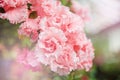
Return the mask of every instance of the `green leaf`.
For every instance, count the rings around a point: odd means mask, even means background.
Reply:
[[[66,5],[67,3],[67,1],[65,0],[60,0],[63,5]]]
[[[60,0],[63,5],[66,6],[70,7],[71,5],[71,1],[69,0],[70,1],[64,0]]]
[[[61,80],[61,78],[57,76],[52,80]]]
[[[32,44],[29,38],[25,37],[24,37],[22,41],[22,45],[25,47],[31,47]]]

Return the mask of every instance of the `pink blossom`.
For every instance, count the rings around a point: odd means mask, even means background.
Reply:
[[[16,62],[13,62],[11,66],[10,75],[12,79],[15,78],[13,79],[21,80],[22,76],[23,78],[26,73],[28,69],[25,68],[27,67],[25,67],[21,64],[15,61]]]
[[[36,11],[38,16],[43,17],[48,16],[52,16],[56,14],[57,12],[58,14],[58,12],[61,7],[60,2],[59,1],[49,0],[30,0],[31,5],[32,3],[31,9],[32,11]]]
[[[76,59],[76,54],[73,50],[72,47],[68,46],[64,46],[63,48],[64,49],[60,51],[57,57],[57,59],[56,57],[54,61],[53,59],[53,63],[51,65],[51,69],[56,72],[60,74],[61,75],[65,75],[70,73],[71,71],[76,69],[76,63],[75,65]]]
[[[27,7],[26,6],[22,6],[20,7],[8,9],[5,13],[0,13],[0,18],[7,19],[12,23],[19,23],[23,21],[25,21],[25,20],[28,16]]]
[[[20,25],[20,27],[18,31],[19,35],[24,35],[28,37],[30,37],[33,42],[37,40],[38,39],[38,35],[40,30],[39,26],[40,18],[39,17],[35,19],[28,19],[23,23]]]
[[[27,4],[28,0],[4,0],[5,3],[11,7],[16,7],[21,6]]]
[[[60,13],[58,12],[61,7],[61,5],[59,1],[48,0],[44,0],[41,5],[41,8],[42,6],[44,13],[45,11],[46,16],[54,16],[57,12]]]
[[[81,69],[86,69],[87,72],[92,66],[92,59],[94,58],[94,54],[93,51],[94,51],[90,41],[87,39],[84,33],[85,32],[75,32],[69,33],[69,32],[65,34],[64,33],[64,32],[57,28],[53,27],[49,27],[48,30],[41,32],[40,36],[39,34],[39,38],[36,48],[36,56],[38,57],[38,61],[39,61],[44,64],[47,65],[49,65],[52,71],[53,71],[60,74],[60,75],[64,75],[68,74],[73,70],[79,69],[83,70]]]
[[[66,36],[68,40],[67,43],[71,45],[72,46],[74,51],[76,53],[77,63],[76,61],[77,69],[85,69],[87,72],[92,66],[92,61],[94,57],[94,50],[90,40],[87,39],[85,33],[83,32],[73,32],[75,33],[70,33],[69,35],[69,32]]]
[[[92,61],[94,57],[94,51],[90,40],[88,39],[87,38],[83,29],[84,29],[84,24],[86,17],[86,12],[81,7],[77,9],[76,7],[72,6],[72,7],[75,11],[77,14],[70,12],[69,8],[61,5],[59,1],[51,0],[10,0],[6,0],[4,1],[0,0],[0,7],[2,7],[5,11],[4,13],[0,13],[0,17],[4,19],[8,19],[11,23],[18,23],[22,22],[18,31],[19,35],[24,35],[28,37],[34,42],[36,42],[35,51],[30,51],[27,49],[25,49],[21,52],[19,52],[23,54],[19,54],[18,61],[26,66],[26,67],[31,68],[34,70],[38,70],[41,66],[40,63],[44,64],[49,66],[51,70],[61,75],[65,75],[69,74],[72,70],[81,69],[79,70],[85,69],[87,72],[92,66]],[[31,13],[29,12],[35,12],[36,17],[31,19]],[[29,11],[27,5],[28,1],[31,5]]]
[[[58,55],[59,53],[59,51],[61,51],[63,45],[65,45],[66,38],[63,32],[63,31],[60,30],[54,27],[51,27],[49,28],[45,31],[44,31],[39,34],[39,38],[36,48],[36,55],[38,58],[42,63],[48,65],[46,64],[50,64],[49,60],[50,61],[53,61],[48,59],[52,59],[52,57],[54,57]]]
[[[72,15],[69,11],[69,9],[65,7],[60,7],[62,8],[58,8],[57,12],[53,15],[47,18],[48,19],[47,22],[49,26],[52,26],[60,28],[62,27],[60,26],[64,26],[69,24],[70,22],[70,16],[72,16]]]
[[[47,54],[54,53],[57,49],[58,47],[64,45],[66,40],[66,38],[62,30],[58,29],[54,27],[50,27],[50,28],[47,29],[49,30],[46,30],[40,33],[39,36],[38,45],[41,51],[45,53],[43,54]]]
[[[29,49],[23,49],[18,55],[18,62],[22,64],[29,69],[32,69],[33,71],[37,71],[41,70],[41,66],[39,62],[38,62],[36,57],[35,56],[34,52],[32,51],[27,50]]]
[[[64,32],[70,32],[83,31],[84,24],[82,18],[81,20],[81,16],[80,18],[79,16],[72,13],[66,8],[62,8],[64,9],[59,10],[58,14],[57,12],[56,15],[48,17],[45,17],[41,19],[41,20],[44,24],[44,29],[48,28],[49,27],[54,27],[60,29]],[[44,23],[42,20],[45,18],[45,19]],[[42,27],[40,23],[40,25],[42,29],[43,28],[43,24]],[[72,18],[75,17],[77,18]]]
[[[41,33],[39,35],[38,41],[36,45],[35,52],[37,54],[35,54],[39,61],[44,64],[50,66],[51,70],[60,74],[61,75],[65,75],[69,74],[72,70],[81,69],[81,70],[84,69],[87,71],[92,67],[92,61],[94,57],[93,48],[91,42],[87,39],[85,34],[83,30],[84,26],[84,20],[82,17],[72,13],[73,12],[70,12],[68,8],[64,7],[61,5],[59,4],[57,7],[55,4],[53,4],[46,0],[47,1],[43,1],[40,6],[44,3],[44,7],[42,7],[43,12],[45,12],[45,14],[39,16],[43,16],[41,18],[40,24],[39,25],[41,29]],[[53,10],[53,14],[49,14],[49,8],[52,8],[51,13]],[[55,12],[56,10],[53,6],[56,6],[57,9],[57,12]],[[48,5],[45,5],[46,4]]]
[[[20,0],[16,1],[12,0],[3,0],[5,1],[1,0],[0,5],[2,9],[3,7],[4,12],[2,13],[0,13],[0,18],[7,19],[12,23],[19,23],[23,21],[26,21],[24,20],[28,17],[28,13],[26,0]]]
[[[74,0],[72,0],[71,11],[78,15],[85,21],[86,21],[90,19],[88,15],[88,9],[84,7],[78,2]]]
[[[72,15],[68,17],[70,17],[69,24],[66,26],[62,26],[62,28],[66,28],[66,31],[70,33],[78,31],[80,32],[83,31],[84,25],[84,23],[82,19],[77,15],[71,13]],[[73,19],[73,17],[74,17],[74,18]]]
[[[61,9],[57,8],[60,9],[56,11],[59,11],[54,15],[50,17],[47,17],[47,20],[46,20],[49,27],[54,27],[59,28],[65,32],[67,31],[70,32],[75,32],[76,30],[81,31],[83,31],[84,24],[82,18],[81,17],[70,12],[68,8],[64,7],[59,8]],[[73,18],[74,17],[76,18]]]
[[[33,5],[30,7],[31,11],[36,11],[37,12],[37,16],[42,17],[45,15],[45,14],[42,7],[41,6],[41,5],[44,0],[30,0],[30,3]]]
[[[87,41],[83,41],[83,43],[79,48],[77,54],[77,58],[78,56],[79,60],[77,64],[78,65],[77,68],[80,69],[85,69],[86,71],[90,71],[89,70],[92,66],[92,61],[94,57],[94,51],[93,53],[94,50],[90,41],[91,40],[85,40]]]

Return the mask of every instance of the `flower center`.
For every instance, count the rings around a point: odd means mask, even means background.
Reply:
[[[56,45],[54,41],[50,40],[47,40],[44,42],[45,46],[45,50],[50,53],[53,53],[56,49]]]

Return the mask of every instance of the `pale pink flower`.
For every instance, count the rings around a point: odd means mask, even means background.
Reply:
[[[58,55],[59,53],[59,51],[61,51],[63,45],[65,45],[66,38],[63,32],[63,31],[60,30],[54,27],[51,27],[47,29],[47,30],[40,33],[39,36],[38,42],[36,48],[36,56],[38,57],[39,61],[43,62],[41,63],[48,65],[46,64],[50,64],[49,60],[50,61],[53,61],[48,59],[52,59],[52,55],[54,57]]]
[[[32,11],[36,11],[38,16],[43,17],[48,16],[52,16],[56,14],[58,11],[60,6],[61,9],[60,1],[59,3],[59,1],[47,0],[30,0],[31,5],[32,3],[31,9]]]
[[[6,10],[5,9],[5,13],[0,13],[0,18],[7,19],[12,23],[19,23],[23,21],[25,21],[28,16],[27,6],[20,6],[22,7],[10,8]]]
[[[7,19],[12,23],[19,23],[23,21],[25,21],[26,18],[28,18],[28,14],[27,5],[26,6],[27,2],[26,0],[15,0],[17,1],[11,0],[3,0],[5,1],[1,0],[0,3],[0,7],[5,11],[1,13],[0,14],[0,18]]]
[[[19,30],[18,31],[19,35],[24,35],[28,37],[30,37],[33,42],[37,40],[38,38],[39,33],[40,29],[39,25],[40,21],[40,18],[39,17],[35,19],[28,19],[23,23],[21,24]]]
[[[79,31],[77,31],[76,29],[76,32],[70,32],[72,33],[67,32],[65,33],[67,38],[67,43],[73,45],[79,44],[79,45],[83,43],[83,41],[86,41],[87,40],[84,32],[82,31],[77,30]]]
[[[85,33],[83,32],[79,32],[75,31],[77,32],[71,33],[66,34],[67,40],[68,38],[67,43],[70,44],[73,48],[73,49],[76,54],[76,59],[78,59],[76,63],[77,67],[77,69],[85,69],[87,72],[92,66],[92,61],[94,57],[94,50],[90,40],[87,39]]]
[[[83,31],[84,24],[82,18],[81,17],[70,12],[68,8],[64,8],[64,6],[62,10],[62,8],[58,11],[59,12],[54,15],[55,16],[48,17],[46,21],[47,21],[48,27],[55,27],[60,29],[64,31],[65,32],[74,32],[78,30],[79,31]],[[74,17],[76,18],[73,18]]]
[[[87,39],[85,34],[83,30],[84,26],[84,20],[82,16],[79,16],[69,11],[69,9],[65,7],[59,5],[57,6],[54,4],[53,4],[46,0],[47,1],[43,1],[40,6],[44,3],[44,7],[42,7],[42,11],[43,10],[45,14],[44,15],[40,15],[42,22],[41,20],[39,25],[41,29],[41,33],[39,35],[38,42],[37,42],[35,50],[36,54],[35,54],[39,61],[44,64],[50,66],[51,70],[61,75],[65,75],[69,74],[72,70],[81,69],[81,70],[84,69],[87,71],[92,67],[92,61],[94,57],[93,48],[91,42]],[[54,9],[50,11],[51,12],[53,12],[53,14],[49,14],[49,10],[50,8]],[[58,8],[56,13],[56,9],[52,7],[55,6]],[[52,1],[54,0],[50,0]],[[48,5],[45,5],[46,4]]]
[[[14,61],[11,66],[10,71],[11,80],[12,79],[22,80],[20,79],[26,76],[23,76],[27,73],[28,69],[27,68],[23,66],[24,65],[19,63],[15,61]]]
[[[43,54],[49,54],[54,53],[57,49],[57,47],[64,45],[65,45],[66,38],[62,30],[58,29],[54,27],[49,27],[48,29],[40,33],[39,36],[38,45],[41,51],[45,53]]]
[[[77,32],[71,33],[66,34],[66,36],[68,40],[67,39],[67,44],[70,44],[71,45],[73,49],[76,54],[76,56],[77,62],[75,63],[77,67],[76,69],[86,69],[87,72],[92,66],[92,61],[94,57],[94,50],[90,40],[87,39],[85,33],[83,32],[79,32],[75,31]]]
[[[74,0],[70,1],[72,2],[71,9],[71,11],[78,15],[85,21],[90,19],[88,15],[88,9],[84,7],[78,2]]]
[[[78,31],[80,32],[83,31],[84,27],[84,22],[83,21],[79,16],[72,13],[71,12],[71,16],[68,17],[70,17],[69,24],[66,26],[62,26],[62,30],[63,29],[65,28],[68,33],[70,33]],[[73,19],[73,17],[74,17],[74,18]]]
[[[41,69],[41,67],[40,62],[38,62],[36,57],[35,56],[34,52],[32,51],[27,50],[29,49],[24,49],[20,52],[19,52],[18,56],[17,61],[25,66],[25,67],[34,71],[40,71]]]
[[[72,70],[81,69],[85,69],[87,72],[92,66],[92,61],[94,57],[93,48],[90,40],[87,39],[85,34],[83,30],[84,26],[84,22],[86,18],[86,12],[80,7],[78,10],[77,8],[73,6],[73,7],[75,11],[78,15],[74,14],[75,13],[70,12],[69,8],[66,7],[61,5],[59,1],[51,0],[28,0],[30,1],[24,0],[7,0],[3,1],[1,0],[0,5],[5,11],[4,13],[0,13],[0,17],[4,19],[8,19],[11,23],[18,23],[23,22],[20,26],[19,30],[18,31],[19,35],[24,35],[28,37],[34,42],[36,42],[36,44],[35,51],[29,51],[28,49],[24,49],[21,53],[18,58],[18,61],[26,66],[26,67],[31,68],[34,70],[38,70],[41,66],[40,63],[44,64],[49,66],[51,70],[61,75],[65,75],[69,74]],[[36,16],[33,20],[31,17],[29,13],[34,11]],[[30,10],[27,9],[27,2],[28,2],[33,5],[30,6]]]
[[[77,69],[86,69],[84,70],[89,71],[92,66],[92,61],[94,57],[94,50],[90,40],[86,40],[85,42],[84,40],[82,44],[77,46],[78,47],[80,47],[78,49],[77,56],[79,59],[79,61],[77,63]]]
[[[63,47],[63,48],[59,53],[57,57],[57,59],[56,57],[54,61],[53,59],[53,62],[49,65],[51,66],[51,70],[60,74],[61,75],[65,75],[70,73],[71,71],[76,69],[76,63],[75,65],[76,59],[76,54],[73,50],[71,46],[67,45]]]
[[[57,28],[62,28],[60,27],[65,26],[69,25],[70,21],[70,16],[72,16],[72,15],[69,10],[69,9],[65,7],[60,7],[62,8],[58,8],[57,12],[53,15],[47,18],[47,22],[49,26],[49,27],[53,26]]]
[[[44,0],[41,5],[41,8],[42,6],[44,13],[45,11],[46,16],[53,16],[57,13],[60,13],[58,12],[61,7],[61,5],[59,1],[48,0]]]
[[[87,71],[92,67],[92,61],[94,57],[94,55],[93,51],[94,51],[91,43],[86,37],[84,33],[85,32],[75,32],[69,33],[69,32],[65,34],[60,29],[53,27],[49,27],[48,30],[41,32],[40,36],[39,34],[39,38],[36,48],[36,56],[38,57],[38,61],[39,61],[44,64],[47,65],[49,65],[52,71],[53,71],[60,74],[61,75],[65,75],[69,74],[72,70],[81,69],[81,70],[84,69]]]
[[[5,3],[11,7],[16,7],[21,6],[27,4],[28,0],[4,0]]]
[[[45,15],[45,11],[44,13],[42,6],[41,8],[41,4],[42,4],[44,0],[30,0],[30,3],[33,5],[30,7],[31,11],[36,11],[37,12],[37,16],[42,17],[46,16]]]

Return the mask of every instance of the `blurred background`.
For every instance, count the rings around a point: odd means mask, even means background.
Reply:
[[[89,12],[90,19],[91,20],[86,23],[85,30],[88,37],[89,38],[92,40],[93,45],[95,49],[95,58],[93,64],[94,64],[92,69],[88,72],[81,71],[80,74],[82,80],[120,80],[120,0],[78,0],[78,3],[87,8]],[[16,62],[16,59],[17,51],[24,47],[30,47],[31,45],[29,41],[30,40],[26,38],[22,39],[19,39],[17,32],[17,30],[19,26],[19,24],[15,25],[9,23],[8,21],[0,19],[0,80],[65,80],[63,79],[52,72],[47,68],[43,69],[42,68],[40,72],[33,72],[25,68],[21,65]]]

